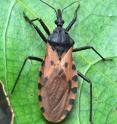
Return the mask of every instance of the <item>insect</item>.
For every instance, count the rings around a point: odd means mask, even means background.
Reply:
[[[91,124],[93,123],[92,114],[92,84],[91,80],[84,76],[81,72],[77,71],[74,62],[73,63],[72,53],[79,52],[83,50],[90,49],[92,49],[103,61],[107,60],[104,57],[91,46],[86,46],[78,48],[73,48],[75,41],[70,37],[69,32],[70,30],[76,21],[77,19],[77,14],[79,7],[79,3],[75,10],[73,19],[70,22],[66,28],[63,28],[64,21],[62,18],[62,14],[66,8],[79,1],[76,1],[70,4],[63,9],[59,9],[57,10],[52,6],[44,1],[40,0],[42,2],[54,10],[56,14],[56,18],[57,18],[55,21],[56,27],[52,33],[50,33],[50,31],[46,24],[44,23],[42,19],[37,18],[35,19],[31,19],[27,16],[26,16],[24,12],[24,17],[25,19],[37,32],[46,45],[46,54],[44,59],[38,57],[28,56],[25,60],[22,66],[18,76],[16,80],[12,90],[11,93],[13,93],[15,88],[17,84],[22,71],[28,59],[29,60],[35,60],[41,62],[42,64],[39,74],[39,81],[38,85],[39,91],[38,96],[41,110],[45,118],[50,122],[56,123],[61,121],[65,119],[71,110],[75,101],[78,87],[77,78],[78,76],[82,78],[87,82],[89,83],[90,89],[90,116],[89,120]],[[47,39],[41,30],[34,24],[34,21],[38,21],[41,25],[49,37]]]
[[[1,81],[0,82],[0,124],[13,124],[14,119],[14,115],[13,110],[10,104],[10,102],[6,93],[3,85]]]

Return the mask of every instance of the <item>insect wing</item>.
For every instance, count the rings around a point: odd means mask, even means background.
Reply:
[[[75,70],[75,66],[73,69],[72,54],[71,56],[72,51],[72,47],[62,58],[60,62],[59,57],[58,59],[57,55],[52,49],[50,46],[48,46],[47,51],[47,53],[45,61],[42,67],[40,72],[39,89],[39,97],[41,109],[46,119],[51,122],[59,122],[63,120],[71,110],[76,97],[77,85],[77,73]]]

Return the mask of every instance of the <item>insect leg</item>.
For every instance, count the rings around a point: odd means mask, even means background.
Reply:
[[[84,75],[78,71],[77,70],[78,75],[82,78],[87,82],[90,84],[90,118],[89,119],[91,124],[93,124],[92,115],[92,81],[89,79]]]
[[[33,26],[39,35],[45,43],[47,43],[47,39],[46,38],[39,28],[26,16],[24,12],[24,17],[27,22],[29,22],[29,24],[33,25]]]
[[[84,50],[91,49],[102,58],[103,61],[108,60],[110,59],[105,58],[98,52],[97,51],[94,47],[90,46],[86,46],[82,47],[73,49],[72,53],[73,52],[76,52]]]
[[[20,76],[25,65],[28,59],[29,60],[33,60],[41,62],[43,62],[43,59],[41,58],[30,56],[28,56],[24,61],[22,66],[16,79],[12,89],[11,92],[12,95],[14,91],[18,82]]]
[[[45,23],[44,23],[42,19],[37,18],[30,21],[32,22],[37,20],[38,21],[39,21],[45,31],[48,35],[50,35],[50,31],[49,30]]]
[[[80,6],[79,4],[75,11],[74,16],[74,17],[67,27],[66,30],[68,32],[76,21],[77,17],[77,13]]]

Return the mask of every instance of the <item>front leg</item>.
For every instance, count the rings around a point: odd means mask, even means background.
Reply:
[[[50,34],[50,32],[48,28],[45,23],[44,23],[42,19],[36,18],[37,19],[32,19],[31,22],[35,21],[39,21],[45,31],[49,36]]]
[[[67,33],[72,27],[76,21],[77,19],[77,13],[80,6],[79,4],[75,11],[73,19],[71,21],[67,27],[66,29]]]
[[[47,39],[46,38],[39,28],[33,23],[34,22],[30,20],[29,17],[26,16],[25,13],[23,13],[24,15],[25,20],[34,27],[34,28],[42,39],[45,43],[47,43]]]

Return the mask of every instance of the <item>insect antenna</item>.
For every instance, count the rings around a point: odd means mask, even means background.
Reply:
[[[64,10],[68,8],[72,5],[80,1],[75,1],[71,3],[67,6],[62,9],[62,14]],[[78,4],[78,6],[79,6],[79,5]]]
[[[56,9],[54,7],[42,0],[39,0],[54,10],[57,15]]]

